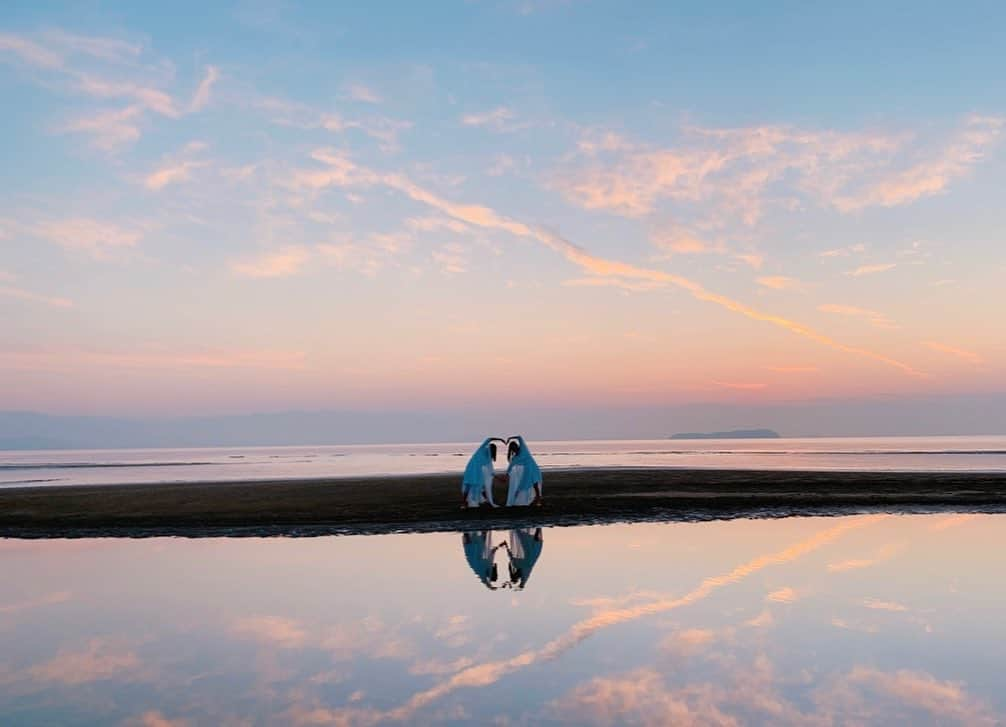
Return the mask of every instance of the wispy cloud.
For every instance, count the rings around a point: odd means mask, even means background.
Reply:
[[[776,365],[772,366],[766,366],[765,369],[780,373],[809,373],[819,371],[818,367],[801,365]]]
[[[206,69],[204,77],[200,82],[193,96],[189,107],[191,111],[200,111],[210,103],[213,87],[220,78],[220,72],[218,67],[209,64]]]
[[[908,608],[902,604],[896,602],[879,600],[871,598],[867,598],[863,603],[866,608],[893,612],[904,612],[908,611]]]
[[[895,323],[882,313],[872,310],[849,305],[839,304],[823,304],[818,306],[819,311],[830,314],[861,318],[866,320],[875,327],[888,329],[897,327]]]
[[[515,114],[509,107],[501,106],[488,111],[467,114],[461,117],[461,123],[466,126],[483,127],[488,127],[498,131],[504,131],[511,130],[515,128],[512,122],[515,118]]]
[[[801,281],[787,276],[765,276],[757,278],[757,283],[762,286],[776,290],[787,290],[798,291],[803,290],[807,287]]]
[[[373,104],[380,104],[384,99],[372,88],[361,83],[353,83],[346,86],[345,91],[348,98],[355,101]]]
[[[58,130],[64,132],[90,135],[92,147],[105,151],[112,151],[137,141],[141,135],[140,123],[144,110],[139,104],[115,110],[103,111],[93,114],[78,117],[62,125]]]
[[[289,246],[279,250],[233,262],[231,268],[234,273],[240,276],[254,278],[276,278],[287,277],[298,273],[311,257],[308,249],[302,246]]]
[[[308,634],[302,625],[290,619],[265,615],[242,617],[231,625],[231,632],[238,637],[247,638],[263,642],[275,647],[286,649],[299,649],[307,643]]]
[[[0,278],[0,296],[36,303],[40,303],[55,308],[69,308],[74,306],[73,301],[67,298],[61,297],[55,297],[37,293],[23,288],[3,284]]]
[[[177,162],[172,162],[150,173],[144,180],[144,185],[148,190],[158,191],[169,185],[189,180],[193,170],[207,166],[208,162],[192,160]]]
[[[509,218],[484,205],[454,203],[416,184],[403,174],[381,174],[357,165],[344,155],[327,148],[311,153],[314,159],[327,165],[323,170],[303,170],[295,173],[292,185],[320,189],[332,185],[365,187],[378,185],[397,190],[414,200],[470,225],[505,232],[520,237],[536,240],[591,276],[636,284],[643,282],[677,287],[686,291],[696,299],[715,304],[751,319],[780,327],[825,346],[850,354],[874,360],[896,368],[911,376],[925,375],[906,363],[864,348],[844,344],[809,327],[781,316],[762,312],[727,296],[709,291],[702,285],[682,276],[595,256],[553,232]]]
[[[820,256],[824,258],[846,257],[855,254],[863,253],[867,249],[864,244],[860,243],[845,247],[832,249],[821,252]]]
[[[867,207],[904,205],[946,188],[982,159],[984,150],[996,141],[1004,121],[999,118],[969,117],[942,147],[915,141],[911,135],[803,129],[785,126],[730,128],[682,127],[678,143],[663,147],[630,140],[610,132],[589,130],[553,178],[553,184],[569,201],[589,210],[601,210],[630,217],[641,217],[670,207],[739,228],[756,226],[770,206],[785,210],[812,205],[851,213]],[[904,158],[914,155],[925,160],[904,168]],[[853,251],[827,251],[838,255]]]
[[[0,350],[0,369],[26,371],[78,371],[84,367],[97,367],[102,369],[147,370],[170,369],[260,369],[293,371],[305,368],[306,355],[301,351],[204,349],[184,351],[168,351],[154,347],[134,347],[129,350],[97,350],[78,347],[61,346],[22,350]]]
[[[765,389],[768,385],[766,383],[756,382],[728,382],[715,380],[710,383],[716,386],[722,388],[744,391],[752,391]]]
[[[58,54],[38,44],[20,36],[7,33],[0,33],[0,50],[15,56],[21,61],[33,66],[49,69],[57,69],[63,67],[63,58]]]
[[[979,364],[983,363],[983,358],[977,353],[938,342],[934,341],[923,341],[924,345],[934,350],[951,355],[974,364]]]
[[[798,599],[798,594],[796,590],[791,587],[784,587],[771,592],[766,596],[766,600],[779,603],[791,603]]]
[[[890,207],[910,203],[924,197],[944,192],[953,181],[967,175],[973,166],[983,159],[986,148],[999,139],[1005,120],[999,117],[971,116],[965,120],[964,126],[944,147],[928,157],[903,170],[894,170],[881,176],[877,181],[867,184],[859,191],[848,196],[835,198],[835,206],[842,211],[853,211],[872,206]]]
[[[104,639],[92,639],[85,648],[78,650],[64,650],[51,660],[31,668],[30,673],[36,679],[49,682],[57,682],[69,685],[78,685],[115,677],[120,679],[130,674],[136,674],[142,663],[134,652]]]
[[[854,277],[858,277],[866,275],[871,275],[888,271],[896,267],[896,263],[885,263],[883,264],[873,264],[860,266],[853,270],[846,273],[846,274]]]
[[[135,246],[143,236],[142,232],[136,229],[122,227],[113,223],[82,217],[42,222],[34,226],[33,230],[35,234],[68,250],[83,252],[98,260],[108,260]]]

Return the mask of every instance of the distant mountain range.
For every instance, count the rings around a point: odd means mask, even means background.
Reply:
[[[210,416],[167,416],[123,417],[56,415],[35,412],[0,410],[0,449],[99,449],[116,448],[355,444],[481,441],[485,436],[521,433],[530,440],[615,439],[659,439],[686,427],[699,433],[678,433],[673,439],[737,437],[775,438],[774,430],[726,430],[737,422],[765,422],[792,436],[877,436],[1006,434],[1006,392],[995,393],[914,397],[878,397],[871,399],[829,399],[771,404],[716,403],[634,406],[582,406],[488,405],[454,409],[293,411]]]
[[[743,429],[739,430],[721,431],[716,432],[700,433],[691,432],[687,433],[677,433],[671,436],[670,439],[679,440],[714,439],[775,439],[780,438],[780,434],[773,430],[769,429]]]

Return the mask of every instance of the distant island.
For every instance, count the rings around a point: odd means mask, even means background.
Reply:
[[[745,430],[735,430],[718,432],[698,433],[677,433],[671,436],[670,439],[679,440],[702,439],[774,439],[781,438],[780,434],[770,429],[747,429]]]

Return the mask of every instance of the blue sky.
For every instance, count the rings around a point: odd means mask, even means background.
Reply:
[[[1004,10],[995,3],[773,4],[526,2],[181,5],[20,3],[0,13],[0,85],[9,103],[0,180],[0,370],[12,385],[0,392],[0,406],[64,413],[210,413],[312,407],[412,407],[521,401],[565,405],[799,401],[813,398],[966,394],[1003,390],[1006,343],[990,312],[1004,308],[1002,239]]]

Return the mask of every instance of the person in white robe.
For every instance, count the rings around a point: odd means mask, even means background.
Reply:
[[[509,463],[505,479],[508,483],[507,506],[514,506],[543,505],[543,490],[542,473],[523,436],[510,437],[507,454]]]
[[[465,469],[461,486],[462,502],[462,509],[479,506],[486,501],[490,506],[495,507],[492,489],[494,474],[493,464],[496,456],[496,438],[489,437],[477,448],[471,457]]]

